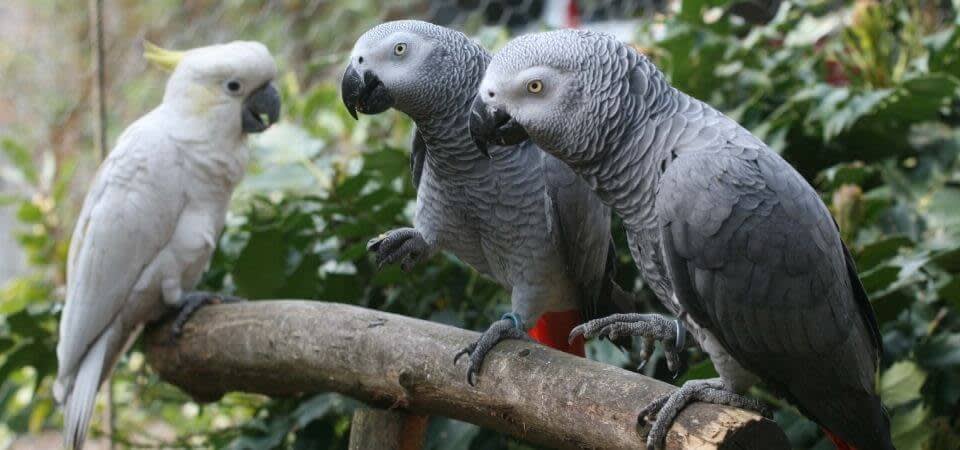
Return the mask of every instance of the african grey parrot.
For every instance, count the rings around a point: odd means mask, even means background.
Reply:
[[[528,136],[543,149],[572,166],[623,219],[634,259],[643,275],[666,307],[683,319],[703,349],[709,353],[721,378],[689,381],[682,388],[644,408],[640,417],[657,414],[647,446],[659,449],[669,426],[688,401],[698,400],[763,410],[763,404],[739,395],[756,382],[762,382],[793,403],[841,443],[861,449],[892,449],[888,419],[874,385],[882,345],[874,313],[831,215],[813,188],[785,161],[743,127],[706,104],[675,89],[646,57],[611,37],[599,33],[565,30],[519,37],[505,46],[491,61],[475,100],[470,127],[479,145],[508,131],[508,142]],[[661,341],[668,352],[676,351],[677,328],[660,315],[627,314],[596,320],[577,328],[572,335],[617,337],[631,334]]]
[[[568,345],[567,335],[584,318],[598,317],[618,310],[610,296],[632,311],[631,298],[612,283],[613,256],[609,211],[586,184],[563,163],[525,142],[510,148],[495,147],[486,155],[472,143],[467,127],[470,106],[490,56],[481,46],[459,32],[420,21],[399,21],[380,24],[366,32],[354,45],[342,82],[343,102],[355,118],[357,111],[373,115],[394,107],[410,116],[416,124],[411,166],[417,190],[417,204],[413,228],[398,228],[370,241],[369,248],[376,253],[378,265],[400,262],[404,270],[444,249],[511,290],[512,312],[490,326],[481,338],[456,356],[469,355],[468,381],[472,384],[487,352],[501,339],[526,339],[524,330],[534,325],[529,334],[544,344],[583,356],[583,342]]]
[[[64,412],[64,440],[66,448],[82,449],[99,385],[107,378],[127,345],[133,341],[145,323],[160,318],[170,307],[182,309],[176,321],[175,333],[194,309],[221,297],[193,291],[213,252],[232,192],[244,173],[248,156],[245,135],[263,131],[278,119],[280,98],[272,84],[277,68],[267,48],[257,42],[236,42],[178,52],[169,51],[147,44],[146,58],[171,72],[161,104],[123,131],[114,150],[100,168],[85,199],[73,236],[68,257],[66,302],[60,322],[57,352],[59,367],[53,391]]]

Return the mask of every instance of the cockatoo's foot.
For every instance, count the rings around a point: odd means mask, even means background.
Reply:
[[[481,336],[477,341],[469,345],[457,353],[454,358],[454,364],[456,365],[461,356],[468,355],[470,362],[467,373],[467,382],[472,386],[476,386],[476,377],[487,353],[499,342],[506,339],[511,339],[532,340],[523,330],[521,322],[512,314],[507,314],[502,319],[493,323]]]
[[[642,409],[637,420],[649,422],[652,415],[656,417],[647,438],[647,450],[659,450],[664,447],[666,434],[679,412],[688,404],[695,401],[725,405],[755,411],[768,418],[772,418],[772,413],[766,405],[759,401],[724,389],[724,384],[720,378],[700,380],[692,380],[687,382],[679,389],[652,402]]]
[[[245,302],[247,300],[242,298],[223,294],[200,291],[195,291],[184,294],[181,298],[181,303],[176,313],[177,315],[171,328],[171,340],[174,341],[182,334],[183,327],[185,324],[196,311],[204,306],[225,303]]]
[[[680,365],[679,352],[684,349],[686,338],[686,330],[681,321],[673,319],[657,314],[643,314],[631,313],[629,314],[616,314],[587,322],[576,327],[570,333],[571,340],[580,335],[587,339],[598,337],[605,337],[612,341],[622,337],[631,336],[642,336],[641,355],[641,363],[637,370],[641,370],[646,364],[653,352],[655,341],[661,341],[669,370],[676,373]]]
[[[376,262],[379,270],[386,265],[400,261],[401,267],[404,271],[409,271],[429,254],[429,246],[419,231],[413,228],[401,228],[390,231],[368,241],[367,250],[376,253]]]

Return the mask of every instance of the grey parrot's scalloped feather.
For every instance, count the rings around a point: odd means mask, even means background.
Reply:
[[[605,313],[619,312],[610,307],[610,287],[615,271],[615,264],[609,263],[612,250],[610,229],[611,216],[609,207],[603,204],[589,185],[566,164],[545,152],[541,152],[548,199],[554,223],[558,229],[555,244],[567,262],[567,269],[581,292],[581,309],[585,320],[596,318]]]
[[[849,263],[834,222],[816,192],[786,161],[766,148],[727,144],[722,147],[679,154],[662,176],[656,207],[661,226],[665,262],[678,300],[696,322],[711,331],[733,357],[801,409],[806,414],[847,441],[864,448],[883,448],[879,431],[889,426],[873,388],[880,350],[875,318],[863,302],[867,300]],[[877,416],[850,414],[850,411],[875,411]]]
[[[427,147],[423,137],[419,130],[415,126],[411,146],[411,158],[410,162],[411,178],[415,191],[419,189],[420,182],[426,157]]]

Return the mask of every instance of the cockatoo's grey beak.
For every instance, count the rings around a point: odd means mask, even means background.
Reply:
[[[353,118],[357,118],[357,112],[368,114],[378,114],[393,106],[394,101],[381,81],[372,71],[367,70],[361,75],[354,67],[350,63],[344,73],[341,84],[341,93],[344,104]]]
[[[279,119],[280,113],[281,99],[278,91],[271,82],[250,93],[243,103],[242,122],[242,128],[245,133],[258,133],[266,130]]]
[[[493,145],[512,145],[520,143],[529,137],[525,129],[508,114],[500,110],[490,107],[483,100],[479,94],[472,105],[469,121],[469,130],[476,146],[485,156],[489,157],[488,146]]]

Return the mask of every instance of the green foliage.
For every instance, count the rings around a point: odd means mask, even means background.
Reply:
[[[885,347],[877,383],[891,416],[897,448],[937,450],[960,447],[956,406],[960,400],[960,173],[960,38],[954,10],[933,14],[934,2],[898,0],[882,7],[867,1],[839,11],[831,1],[784,2],[770,24],[750,27],[729,18],[723,1],[685,0],[679,13],[647,21],[638,33],[638,44],[668,75],[675,86],[713,104],[748,127],[798,167],[822,193],[854,255],[879,320]],[[448,255],[440,255],[406,275],[394,266],[378,271],[364,248],[368,239],[392,228],[410,225],[414,195],[408,171],[409,121],[392,112],[354,122],[343,108],[329,67],[331,55],[307,53],[302,71],[285,73],[279,84],[285,98],[284,123],[252,141],[253,157],[250,173],[237,191],[224,234],[202,286],[256,299],[301,298],[345,302],[480,330],[509,308],[504,291]],[[69,228],[77,206],[68,194],[73,164],[69,159],[35,154],[8,138],[0,146],[10,164],[0,175],[23,188],[24,194],[2,199],[24,223],[17,236],[32,264],[31,273],[4,286],[0,296],[0,420],[14,434],[59,426],[50,388]],[[119,417],[116,441],[131,446],[156,446],[172,440],[146,432],[146,424],[169,423],[177,447],[254,448],[345,448],[354,401],[329,393],[282,401],[235,393],[215,404],[199,407],[143,366],[143,355],[136,349],[121,361],[113,384]],[[526,448],[523,444],[464,423],[434,417],[430,425],[428,448],[461,449]],[[778,406],[776,417],[796,448],[830,449],[817,426],[759,388],[753,392]],[[700,351],[686,354],[687,372],[675,382],[712,376],[716,371]],[[627,368],[636,362],[607,344],[590,343],[588,356]],[[621,283],[643,289],[618,231]],[[308,35],[322,36],[298,15],[289,20],[275,20],[272,28],[290,25]],[[666,379],[671,377],[658,351],[644,373]],[[503,42],[500,31],[486,31],[485,42]],[[351,23],[361,22],[359,11],[344,13]]]

